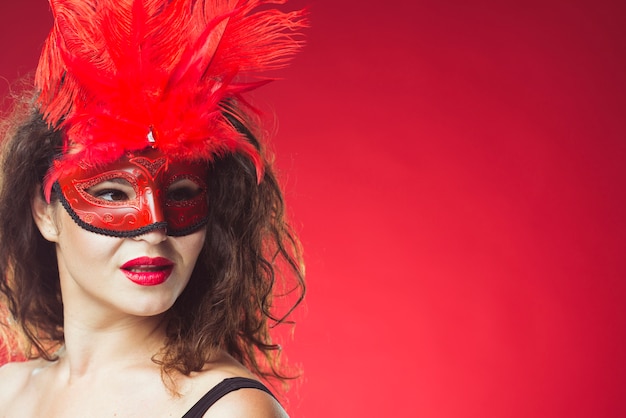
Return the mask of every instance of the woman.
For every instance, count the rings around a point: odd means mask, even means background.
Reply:
[[[30,361],[7,364],[0,369],[0,417],[87,416],[283,417],[286,412],[258,378],[284,380],[286,376],[278,361],[279,347],[271,342],[268,327],[284,321],[290,311],[275,313],[272,296],[281,280],[291,278],[292,286],[278,288],[298,304],[303,295],[304,281],[298,242],[285,220],[281,192],[264,151],[254,135],[253,115],[240,95],[265,81],[250,82],[251,74],[283,65],[300,45],[294,33],[304,25],[301,12],[283,13],[273,9],[252,10],[265,1],[153,0],[149,1],[51,0],[56,23],[47,40],[36,74],[36,99],[26,100],[8,127],[2,151],[2,181],[0,191],[0,288],[4,303],[4,344],[14,358],[22,354]]]

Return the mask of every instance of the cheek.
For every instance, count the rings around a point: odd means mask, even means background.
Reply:
[[[110,259],[120,241],[119,239],[96,234],[85,230],[77,225],[71,218],[63,208],[60,209],[57,224],[59,232],[58,241],[58,248],[62,253],[65,259],[74,263],[78,263],[85,264],[92,263],[96,260],[105,260]]]

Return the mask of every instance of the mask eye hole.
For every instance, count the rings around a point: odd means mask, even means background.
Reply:
[[[197,182],[190,178],[181,178],[171,183],[167,190],[166,198],[168,202],[178,203],[190,201],[202,194],[204,190],[202,186]]]
[[[136,199],[136,193],[133,187],[126,179],[120,178],[111,178],[113,179],[106,180],[96,184],[86,189],[86,192],[93,197],[99,200],[107,202],[122,202]]]

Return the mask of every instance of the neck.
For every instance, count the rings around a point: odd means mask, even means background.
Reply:
[[[130,367],[156,367],[151,358],[163,347],[165,337],[163,327],[162,316],[152,317],[128,317],[98,321],[90,321],[86,318],[78,318],[67,314],[64,327],[65,339],[64,349],[60,353],[59,365],[64,365],[69,379],[74,380],[86,376],[97,376],[103,370],[109,372]]]

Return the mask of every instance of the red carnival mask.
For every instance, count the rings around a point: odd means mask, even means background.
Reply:
[[[129,154],[99,170],[80,170],[72,176],[59,178],[54,187],[64,207],[78,225],[89,231],[116,237],[134,237],[156,229],[165,229],[168,235],[179,236],[190,234],[206,224],[208,212],[207,186],[206,181],[208,170],[207,163],[172,161],[158,150],[149,149],[141,153]]]

